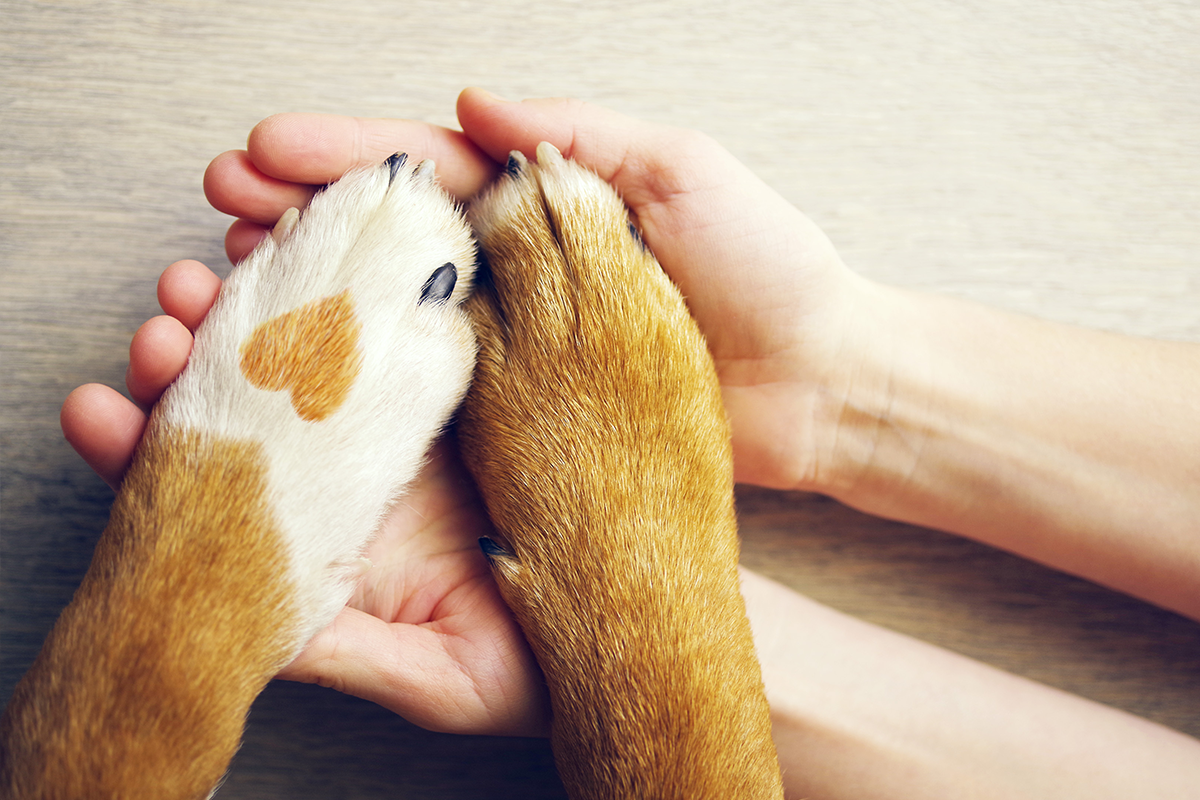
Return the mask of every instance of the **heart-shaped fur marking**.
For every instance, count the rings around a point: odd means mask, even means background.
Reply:
[[[355,317],[353,300],[348,289],[340,294],[312,302],[260,324],[239,348],[241,372],[255,387],[270,391],[290,391],[292,404],[298,416],[312,423],[325,419],[341,406],[360,369],[361,355],[358,346],[361,325]]]

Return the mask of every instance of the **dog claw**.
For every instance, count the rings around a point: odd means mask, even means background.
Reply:
[[[513,558],[513,554],[499,546],[495,541],[487,537],[482,537],[478,540],[482,551],[489,561],[498,558]]]
[[[639,229],[635,226],[633,222],[628,222],[627,225],[631,237],[639,248],[643,251],[648,251],[648,247],[646,245],[643,237]]]
[[[436,165],[432,159],[424,159],[418,165],[415,172],[415,177],[430,182],[434,181]]]
[[[525,156],[518,150],[512,150],[505,165],[505,174],[511,177],[518,177],[524,169],[527,164]]]
[[[536,147],[536,154],[538,162],[545,164],[555,163],[555,164],[563,162],[563,157],[561,153],[555,146],[548,142],[543,141]]]
[[[433,303],[441,303],[446,301],[453,292],[457,279],[457,269],[453,263],[447,262],[437,269],[427,280],[422,288],[419,304],[428,302]]]
[[[281,245],[283,241],[294,228],[299,219],[300,213],[298,209],[294,207],[289,207],[283,214],[277,222],[272,231],[272,237],[277,245]]]
[[[344,571],[348,579],[356,581],[364,576],[374,565],[370,559],[362,557],[342,559],[329,564],[334,569]]]
[[[407,161],[407,154],[398,152],[388,158],[385,162],[389,168],[389,185],[391,185],[399,171]]]

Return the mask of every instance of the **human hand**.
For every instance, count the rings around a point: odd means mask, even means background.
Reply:
[[[400,149],[436,161],[443,186],[464,201],[492,180],[512,148],[530,152],[545,139],[610,181],[623,195],[660,262],[683,291],[714,353],[734,431],[735,466],[739,479],[774,486],[804,486],[817,474],[819,446],[805,439],[806,423],[817,413],[815,396],[833,383],[826,379],[840,348],[846,307],[855,301],[855,280],[817,228],[710,139],[691,132],[644,123],[577,101],[543,100],[506,104],[479,90],[466,90],[457,104],[465,134],[414,122],[297,114],[277,115],[261,122],[251,133],[246,151],[232,151],[215,158],[205,176],[205,191],[214,207],[238,217],[226,236],[226,249],[235,263],[247,254],[288,207],[305,205],[317,188],[357,165],[378,162]],[[376,701],[417,721],[422,715],[409,696],[428,700],[429,690],[399,690],[419,672],[403,660],[366,659],[377,671],[359,669],[351,653],[394,653],[396,637],[354,613],[370,603],[362,596],[285,675],[329,684]],[[169,315],[148,321],[133,339],[127,384],[134,399],[148,407],[183,367],[191,345],[191,333],[215,298],[220,280],[194,261],[169,267],[159,286],[160,302]],[[66,437],[107,482],[117,485],[145,425],[145,413],[105,387],[80,387],[64,404],[62,422]],[[501,690],[503,708],[451,720],[435,718],[422,723],[439,729],[529,731],[544,728],[544,697],[529,704],[528,654],[514,627],[498,635],[519,689],[510,695],[502,681],[488,688]],[[446,591],[476,580],[476,574],[461,569]],[[392,578],[373,570],[365,582],[386,585]],[[409,539],[399,533],[381,538],[402,549]],[[466,547],[480,567],[473,537]],[[390,621],[387,608],[373,607],[384,621]]]
[[[709,137],[690,131],[642,122],[575,100],[500,101],[480,89],[467,89],[457,101],[462,133],[408,121],[288,114],[267,118],[251,132],[247,151],[233,151],[216,158],[206,174],[205,189],[214,207],[238,217],[225,240],[231,261],[241,260],[288,206],[302,206],[318,185],[335,179],[352,166],[381,160],[399,147],[436,160],[443,184],[461,200],[468,200],[492,178],[514,148],[530,155],[543,139],[608,180],[619,190],[660,263],[684,294],[714,354],[733,431],[736,477],[741,481],[782,488],[823,489],[833,457],[835,423],[854,367],[851,351],[863,346],[849,322],[872,316],[859,308],[871,297],[867,283],[849,272],[819,229]]]
[[[458,98],[458,118],[467,136],[493,159],[503,161],[514,148],[530,155],[543,139],[613,184],[628,205],[653,253],[684,295],[714,357],[732,427],[736,477],[740,481],[780,488],[822,489],[832,462],[836,423],[853,365],[849,350],[863,344],[849,323],[866,315],[855,312],[875,298],[868,283],[847,270],[823,232],[712,139],[697,132],[642,122],[580,101],[547,99],[508,103],[471,88]]]
[[[473,486],[461,465],[454,442],[443,439],[432,449],[430,460],[402,502],[388,516],[366,554],[371,563],[347,608],[279,676],[287,679],[319,683],[373,701],[428,729],[461,733],[538,735],[546,733],[549,711],[541,676],[520,632],[499,595],[477,541],[492,530]],[[149,320],[134,337],[127,381],[132,396],[148,407],[182,369],[192,345],[191,333],[215,298],[221,280],[197,262],[180,262],[167,269],[159,283],[160,302],[170,315]],[[63,405],[62,422],[67,439],[106,481],[117,486],[145,425],[146,413],[109,388],[91,384],[75,390]]]

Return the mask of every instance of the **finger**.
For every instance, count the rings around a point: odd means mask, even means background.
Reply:
[[[283,180],[263,174],[252,162],[247,152],[234,150],[215,157],[206,170],[203,182],[205,195],[211,205],[219,211],[264,225],[271,226],[289,207],[304,208],[318,188],[298,182]]]
[[[355,166],[378,163],[397,152],[406,152],[413,163],[425,159],[434,159],[442,185],[459,200],[469,199],[497,174],[498,165],[460,132],[416,121],[350,117],[333,115],[289,113],[275,115],[260,122],[251,132],[248,142],[249,159],[261,174],[286,182],[313,184],[328,184]]]
[[[429,628],[415,625],[390,624],[367,613],[347,606],[332,624],[316,636],[299,656],[278,675],[283,679],[317,684],[374,702],[425,728],[442,732],[481,733],[477,715],[456,705],[451,698],[470,696],[474,690],[469,678],[446,652],[439,641],[440,636]]]
[[[225,247],[227,256],[232,264],[236,265],[249,255],[262,239],[271,234],[274,225],[262,225],[248,220],[240,219],[232,223],[225,237]]]
[[[162,316],[155,317],[143,324],[135,334],[130,346],[130,362],[126,377],[127,388],[135,401],[147,407],[157,401],[163,392],[178,375],[186,364],[193,342],[192,334],[179,320],[171,316]]]
[[[688,299],[690,309],[723,357],[733,358],[718,342],[739,339],[721,328],[731,319],[747,320],[742,310],[762,303],[761,298],[774,298],[780,313],[771,322],[784,316],[783,307],[803,291],[796,261],[829,263],[830,269],[845,270],[826,239],[813,224],[711,138],[696,132],[639,121],[607,109],[576,100],[546,99],[507,102],[479,89],[466,89],[458,99],[458,116],[465,133],[495,159],[514,149],[533,154],[538,143],[546,141],[613,184],[632,211],[651,250]]]
[[[691,165],[711,172],[715,162],[733,161],[731,156],[712,140],[696,132],[643,122],[602,107],[571,99],[537,99],[514,102],[505,101],[481,89],[468,88],[459,95],[457,115],[465,133],[496,161],[504,161],[513,149],[532,157],[538,144],[544,140],[615,185],[631,207],[668,200],[673,194],[693,188],[687,184],[694,176]]]
[[[221,286],[221,279],[203,264],[192,260],[185,260],[169,265],[160,277],[157,288],[158,301],[164,312],[175,318],[193,333],[204,318],[215,301]]]
[[[550,705],[542,679],[531,654],[522,644],[514,649],[498,644],[489,647],[467,642],[459,632],[446,629],[446,622],[419,625],[390,623],[348,606],[277,676],[283,679],[314,683],[374,702],[429,730],[452,733],[491,735],[546,736]],[[517,625],[507,616],[491,619],[485,609],[479,627],[490,632],[506,628],[510,642],[523,643]],[[495,669],[484,668],[482,661],[493,660]],[[453,647],[469,651],[455,655]]]
[[[117,488],[132,458],[134,450],[144,431],[147,416],[130,401],[111,388],[96,383],[77,387],[65,400],[60,413],[60,423],[65,438],[89,466],[111,487]]]

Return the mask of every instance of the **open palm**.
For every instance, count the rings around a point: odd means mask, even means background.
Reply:
[[[491,531],[489,522],[452,440],[444,439],[434,446],[429,463],[405,496],[389,514],[366,555],[370,562],[349,605],[279,677],[322,684],[377,702],[425,728],[449,732],[532,735],[545,733],[549,709],[538,669],[520,631],[500,597],[477,541]]]
[[[491,529],[473,483],[462,466],[451,434],[434,444],[428,462],[408,491],[386,516],[366,555],[367,562],[350,604],[279,677],[317,683],[379,703],[421,726],[448,733],[543,735],[548,727],[549,707],[541,675],[521,633],[499,595],[477,541]],[[185,365],[195,329],[214,300],[221,281],[202,264],[188,261],[170,266],[159,283],[159,300],[172,315],[154,318],[141,327],[133,342],[127,382],[132,396],[148,408]],[[108,483],[118,486],[146,422],[146,414],[110,388],[93,384],[77,388],[63,405],[62,420],[65,436]]]

